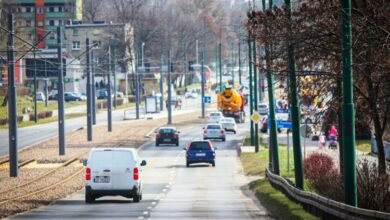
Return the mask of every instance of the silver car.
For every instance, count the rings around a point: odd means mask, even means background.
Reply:
[[[209,123],[204,127],[203,138],[204,140],[211,139],[220,139],[224,142],[226,140],[226,136],[225,131],[222,125],[221,124],[213,123]]]
[[[220,121],[220,122],[222,125],[225,131],[230,131],[234,133],[235,135],[237,131],[237,126],[235,121],[234,118],[226,117],[227,118],[222,118]]]

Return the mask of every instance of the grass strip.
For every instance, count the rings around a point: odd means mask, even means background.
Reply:
[[[281,192],[274,188],[273,188],[268,179],[261,179],[250,183],[250,188],[254,191],[256,196],[264,207],[274,216],[278,219],[295,220],[308,220],[321,219],[305,211],[303,207],[299,204],[291,200]]]

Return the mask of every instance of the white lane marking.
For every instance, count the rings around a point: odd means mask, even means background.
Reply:
[[[161,190],[164,192],[165,192],[168,190],[166,189]]]
[[[149,210],[153,208],[150,206],[146,208],[150,209]]]
[[[167,184],[165,188],[170,188],[171,187],[170,184],[168,186]]]
[[[144,217],[143,216],[139,216],[138,219],[144,219]]]
[[[144,215],[148,215],[149,212],[148,211],[144,211],[143,214]]]
[[[155,202],[150,203],[153,205],[154,205],[158,204]]]

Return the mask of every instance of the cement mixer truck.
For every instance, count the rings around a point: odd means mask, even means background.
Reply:
[[[225,118],[226,117],[231,117],[235,119],[236,123],[244,123],[245,121],[245,113],[244,109],[245,103],[245,99],[242,93],[240,93],[234,89],[230,87],[227,87],[218,94],[218,101],[217,106],[219,111],[221,111]]]

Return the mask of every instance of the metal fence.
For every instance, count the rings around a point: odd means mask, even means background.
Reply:
[[[267,169],[266,174],[268,178],[272,185],[280,190],[285,194],[291,199],[301,204],[308,211],[314,214],[319,216],[323,219],[355,219],[359,220],[368,219],[385,219],[390,220],[390,213],[386,213],[372,210],[363,209],[355,207],[326,198],[314,193],[303,191],[297,188],[292,185],[285,179],[279,176],[274,174]]]

